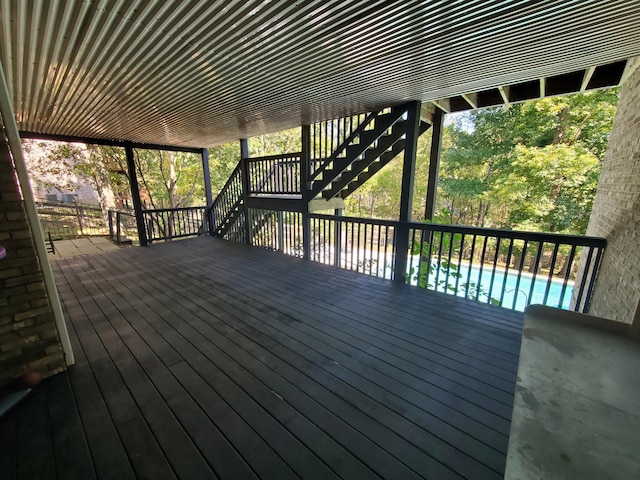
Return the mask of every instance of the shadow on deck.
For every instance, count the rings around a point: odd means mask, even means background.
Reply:
[[[390,282],[208,237],[54,261],[60,292],[68,315],[77,365],[45,381],[32,396],[2,422],[0,437],[0,468],[3,478],[225,478],[381,478],[500,479],[504,471],[523,314]]]

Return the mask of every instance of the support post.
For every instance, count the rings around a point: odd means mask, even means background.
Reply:
[[[302,149],[300,175],[301,175],[300,184],[303,201],[302,223],[303,237],[303,258],[308,261],[311,257],[311,228],[309,214],[309,205],[311,192],[309,186],[309,176],[311,153],[311,138],[310,125],[303,125],[301,128],[301,137]]]
[[[209,235],[213,236],[215,232],[215,215],[210,209],[213,203],[211,183],[210,172],[208,149],[203,148],[200,153],[201,155],[203,171],[203,178],[205,194],[205,203],[207,207],[205,211],[205,215],[208,220],[209,231]]]
[[[444,113],[439,108],[433,113],[432,136],[427,190],[426,194],[425,220],[432,220],[435,212],[435,200],[438,181],[440,159],[443,133],[443,127]]]
[[[114,239],[113,228],[113,214],[112,210],[108,210],[108,218],[109,232],[109,236],[110,240],[113,240]]]
[[[118,210],[116,213],[116,240],[117,245],[121,245],[122,241],[121,236],[121,212]]]
[[[248,151],[248,143],[247,139],[240,139],[240,152],[241,160],[240,160],[242,188],[244,219],[244,229],[245,243],[252,246],[252,241],[250,223],[248,202],[249,198],[249,175],[248,162],[247,160],[249,156]]]
[[[341,250],[342,230],[342,220],[337,220],[335,225],[334,238],[334,246],[335,244],[334,253],[334,264],[337,268],[341,266],[341,256],[342,248]],[[340,208],[341,209],[335,209],[334,214],[337,217],[341,217],[344,211]]]
[[[280,252],[284,252],[285,248],[284,243],[284,215],[283,211],[279,210],[277,213],[278,225],[278,251]]]
[[[408,104],[407,109],[407,121],[406,140],[404,152],[402,180],[401,187],[400,212],[398,230],[395,235],[396,241],[394,269],[394,280],[399,283],[405,283],[405,278],[407,262],[407,256],[409,244],[409,223],[411,219],[417,147],[417,143],[419,135],[421,102],[416,101]]]
[[[144,222],[144,218],[141,201],[134,157],[133,148],[131,144],[127,142],[125,149],[132,202],[133,203],[140,246],[147,246],[148,244]]]

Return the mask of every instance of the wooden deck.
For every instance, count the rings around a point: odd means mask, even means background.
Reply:
[[[0,425],[0,470],[2,478],[121,479],[299,478],[500,479],[504,471],[522,322],[521,314],[293,258],[208,237],[55,261],[59,289],[68,315],[77,364],[67,372],[48,379]]]

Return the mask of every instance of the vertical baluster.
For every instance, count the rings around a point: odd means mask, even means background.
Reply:
[[[433,252],[433,247],[435,232],[430,225],[426,231],[424,232],[428,231],[428,237],[429,242],[428,243],[429,247],[427,255],[427,262],[428,262],[426,270],[426,276],[424,281],[425,285],[425,288],[429,288],[429,278],[431,273],[431,269]],[[421,248],[422,250],[422,245]]]
[[[461,234],[461,241],[458,256],[458,260],[456,276],[455,285],[455,295],[458,295],[459,281],[461,277],[462,274],[460,273],[461,267],[462,258],[463,254],[465,238],[465,234]],[[466,299],[466,295],[465,293],[465,297]]]
[[[362,263],[363,269],[362,273],[366,273],[367,259],[366,244],[367,246],[367,225],[368,224],[364,223],[360,225],[363,229],[363,258]]]
[[[376,266],[376,277],[380,277],[380,257],[381,237],[381,233],[382,225],[378,224],[380,225],[377,225],[376,248],[376,258],[375,262]],[[373,232],[374,234],[373,227],[372,228],[372,239],[373,237]]]
[[[537,249],[535,258],[534,262],[532,280],[531,278],[531,283],[528,296],[529,302],[531,302],[533,298],[534,291],[536,284],[536,279],[542,256],[544,248],[544,242],[539,241],[537,244]]]
[[[442,254],[443,240],[445,233],[446,232],[438,232],[439,233],[438,254],[438,258],[436,268],[436,272],[434,285],[434,289],[437,291],[439,283],[439,277],[441,266]]]
[[[447,266],[445,278],[445,293],[448,293],[450,290],[449,280],[451,271],[452,256],[453,250],[453,246],[455,237],[453,232],[450,232],[450,239],[448,251],[447,256]]]
[[[387,265],[388,243],[389,225],[385,225],[384,247],[383,262],[383,278],[386,278]]]
[[[409,262],[408,266],[409,284],[411,284],[412,280],[411,276],[412,272],[416,273],[414,269],[414,257],[413,252],[415,243],[416,231],[415,227],[410,229],[411,240],[409,244],[408,258]],[[416,278],[417,280],[416,286],[420,286],[420,280],[422,260],[422,256],[418,254],[418,262]]]
[[[496,243],[495,251],[492,269],[490,281],[489,294],[488,302],[490,302],[492,297],[491,298],[495,277],[497,266],[497,262],[499,254],[499,250],[501,241],[501,237],[496,237],[497,242]]]
[[[510,264],[511,260],[514,241],[511,237],[509,244],[507,255],[501,291],[500,300],[500,304],[502,307],[505,293],[508,274]]]
[[[465,298],[469,298],[470,279],[473,266],[473,261],[475,253],[475,249],[477,237],[478,236],[474,234],[472,237],[472,243],[471,247],[470,256],[467,268],[467,277],[465,287]],[[479,284],[478,286],[477,288],[479,288]]]
[[[550,290],[553,280],[553,275],[555,267],[555,264],[557,260],[557,256],[559,248],[559,244],[555,242],[552,256],[551,263],[544,295],[543,304],[547,305],[548,298]]]
[[[356,271],[359,271],[361,263],[360,262],[360,255],[361,235],[361,225],[363,225],[359,222],[357,222],[357,248],[356,253],[357,251],[356,266]]]
[[[567,264],[566,270],[563,279],[561,292],[557,307],[562,309],[562,306],[567,287],[568,282],[571,272],[576,251],[576,246],[574,243],[571,247],[570,255]]]
[[[350,254],[350,258],[349,269],[353,270],[354,247],[354,222],[349,222],[347,225],[347,231],[349,228],[349,224],[351,228],[350,242],[351,244]]]
[[[515,286],[514,294],[514,298],[511,309],[516,309],[517,300],[519,292],[519,288],[522,274],[522,271],[524,267],[524,262],[526,257],[528,244],[528,240],[524,240],[523,249],[522,253],[518,267],[518,273]],[[525,298],[525,307],[530,303],[530,299]]]
[[[591,264],[594,251],[594,247],[584,247],[589,249],[586,262],[584,263],[583,276],[582,276],[574,308],[575,311],[581,311],[580,307],[582,300],[587,281],[587,277]],[[585,254],[583,248],[581,255]],[[575,283],[574,288],[575,290]]]
[[[369,262],[370,267],[369,270],[369,274],[373,276],[374,256],[373,250],[374,232],[374,226],[375,225],[371,224],[369,226],[371,231],[370,235]]]

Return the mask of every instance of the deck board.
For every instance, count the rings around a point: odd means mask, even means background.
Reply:
[[[17,437],[18,449],[2,451],[0,462],[21,479],[53,466],[58,478],[222,478],[371,478],[500,479],[504,471],[522,322],[522,314],[310,262],[207,237],[54,261],[56,279],[68,316],[77,365],[47,381],[4,422],[0,434],[0,444],[8,445]],[[34,461],[28,463],[20,445],[39,445]],[[77,462],[70,452],[78,451]]]

